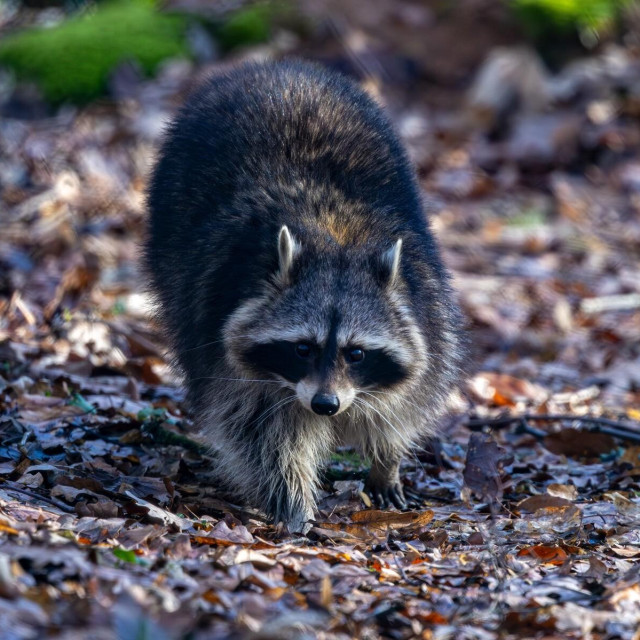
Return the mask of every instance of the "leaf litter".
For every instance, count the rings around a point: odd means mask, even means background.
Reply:
[[[414,452],[403,464],[403,487],[412,504],[406,512],[376,510],[362,491],[367,464],[349,451],[337,452],[325,473],[316,521],[307,537],[289,537],[207,480],[216,456],[197,441],[141,284],[136,257],[144,221],[144,183],[161,127],[195,72],[186,62],[169,63],[154,80],[138,82],[129,98],[31,120],[0,120],[0,202],[3,226],[0,247],[0,626],[8,638],[448,638],[636,638],[639,625],[640,427],[640,218],[637,155],[640,145],[636,78],[637,52],[619,47],[583,60],[584,71],[568,66],[554,77],[542,77],[546,115],[522,105],[504,124],[504,141],[465,113],[465,96],[417,84],[409,97],[375,69],[398,69],[399,59],[382,47],[378,25],[386,25],[388,38],[416,59],[415,73],[436,74],[418,53],[438,40],[410,30],[409,22],[437,35],[439,21],[416,4],[408,22],[405,3],[378,3],[361,16],[354,1],[342,4],[347,19],[335,57],[350,69],[349,28],[362,40],[359,54],[410,150],[431,203],[433,225],[469,321],[474,363],[463,396],[441,425],[441,438]],[[308,35],[305,55],[322,58],[327,44],[320,32]],[[462,50],[446,62],[454,70],[469,63]],[[405,24],[410,38],[398,45],[396,24]],[[508,117],[498,109],[489,120]],[[467,29],[463,17],[452,29]]]

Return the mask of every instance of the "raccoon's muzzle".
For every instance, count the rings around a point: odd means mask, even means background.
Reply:
[[[334,394],[316,393],[312,399],[311,404],[311,408],[316,414],[326,416],[332,416],[336,414],[340,407],[340,402],[338,396]]]

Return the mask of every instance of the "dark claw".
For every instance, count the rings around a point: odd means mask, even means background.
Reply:
[[[407,503],[404,497],[402,488],[397,485],[392,488],[390,492],[392,501],[396,508],[401,510],[407,508]]]
[[[424,506],[424,496],[420,494],[411,488],[407,488],[404,492],[404,496],[408,506],[408,508],[416,509]]]
[[[387,509],[392,505],[400,510],[407,509],[407,503],[405,499],[402,487],[400,484],[389,485],[380,487],[380,486],[375,487],[368,484],[365,488],[378,508],[383,509]]]

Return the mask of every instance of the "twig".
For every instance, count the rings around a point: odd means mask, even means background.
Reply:
[[[391,550],[388,540],[384,544],[386,550],[392,555],[395,564],[402,577],[407,584],[416,585],[422,585],[421,581],[410,578],[406,573],[405,570],[400,563],[394,551]]]
[[[531,427],[526,423],[537,421],[547,422],[560,421],[578,421],[592,425],[587,431],[601,433],[640,444],[640,425],[629,425],[610,419],[590,416],[543,414],[525,414],[523,415],[501,416],[494,418],[471,418],[467,420],[466,425],[471,431],[481,431],[484,427],[499,428],[504,428],[516,423],[520,423],[520,432],[531,434],[538,438],[546,437],[547,433]]]
[[[612,295],[583,299],[580,305],[580,310],[586,314],[594,314],[611,311],[619,311],[634,310],[640,308],[640,294],[636,293],[632,294]]]
[[[532,427],[529,423],[526,417],[522,417],[519,422],[517,429],[516,429],[518,433],[523,433],[531,435],[540,440],[542,440],[548,433],[539,429]]]
[[[17,486],[5,480],[0,486],[5,488],[8,491],[14,491],[28,496],[34,499],[50,504],[67,513],[75,513],[75,508],[53,498],[43,496],[29,490]]]

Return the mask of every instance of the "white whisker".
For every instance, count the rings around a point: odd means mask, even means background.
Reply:
[[[367,412],[361,407],[366,406],[363,400],[358,398],[354,398],[354,404],[360,408],[365,419],[366,425],[372,425],[383,438],[384,440],[385,434],[384,432],[375,420],[367,421],[366,422]],[[369,405],[375,412],[377,410]]]
[[[211,341],[198,346],[187,349],[181,349],[180,352],[183,353],[189,352],[210,346],[218,344],[225,342],[226,338],[222,338],[220,339]],[[239,338],[251,338],[255,336],[248,334],[242,335],[234,336],[234,339]]]
[[[416,408],[422,415],[424,412],[424,408],[418,405],[407,398],[399,394],[391,392],[377,391],[367,391],[361,390],[357,392],[372,396],[380,394],[394,397],[395,400],[399,401],[404,402]]]
[[[246,382],[253,382],[271,384],[277,384],[282,386],[281,382],[273,380],[252,379],[242,378],[230,378],[222,377],[206,376],[202,376],[204,377],[194,378],[190,380],[192,382],[200,380],[218,380],[223,381]]]
[[[375,407],[372,404],[361,398],[359,398],[359,401],[372,410],[387,423],[390,428],[396,433],[401,440],[404,440],[405,438],[389,420]]]
[[[261,424],[281,407],[292,402],[296,398],[295,394],[286,397],[270,407],[257,418],[249,423],[247,426],[255,424]]]
[[[392,429],[401,439],[405,440],[408,438],[404,438],[392,423],[375,407],[364,399],[360,398],[359,400],[380,416]],[[418,459],[413,447],[415,443],[410,442],[407,450],[411,452],[411,454],[415,461],[426,474],[426,470],[420,460]],[[390,411],[393,417],[399,420],[398,416],[395,415],[395,413]]]

